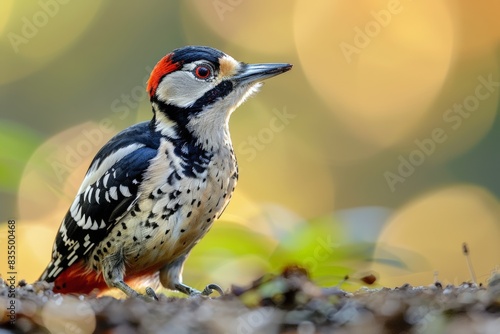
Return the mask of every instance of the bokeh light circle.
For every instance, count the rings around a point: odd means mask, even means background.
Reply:
[[[233,115],[233,122],[231,128],[232,139],[239,166],[239,176],[238,189],[250,197],[260,198],[264,202],[275,203],[290,208],[296,213],[304,217],[313,217],[329,211],[333,208],[335,200],[335,184],[328,165],[321,161],[311,161],[311,155],[319,156],[315,148],[301,147],[295,137],[294,129],[300,125],[300,118],[292,106],[284,105],[275,106],[263,102],[262,98],[250,100],[237,110],[238,115]],[[315,196],[315,202],[304,201],[304,196]],[[296,117],[289,119],[285,118],[286,113]],[[245,118],[245,122],[238,122],[240,116]],[[263,185],[270,185],[265,187],[263,192]],[[296,177],[302,175],[307,177]]]
[[[296,5],[294,26],[296,45],[303,69],[312,86],[329,105],[336,117],[357,137],[375,146],[384,147],[394,144],[408,135],[428,111],[430,105],[440,90],[447,75],[453,56],[454,31],[447,4],[442,2],[424,1],[416,2],[402,1],[395,7],[386,1],[361,1],[351,2],[326,0],[313,3],[299,0]]]
[[[73,200],[87,170],[93,158],[102,145],[104,145],[106,139],[103,135],[99,142],[92,142],[88,137],[88,132],[99,129],[99,124],[88,122],[67,129],[46,140],[33,154],[27,163],[22,175],[18,193],[18,214],[20,218],[43,222],[45,217],[58,213],[59,218],[51,223],[53,227],[57,228]]]
[[[203,30],[195,28],[200,26],[192,23],[198,21],[227,42],[247,50],[268,54],[282,53],[293,50],[294,44],[293,36],[290,32],[293,15],[293,1],[285,2],[273,2],[262,0],[251,1],[237,0],[230,1],[204,1],[182,2],[184,8],[181,12],[184,30],[188,38],[193,41],[198,39],[204,34]]]
[[[408,266],[409,270],[403,271],[381,265],[374,265],[374,270],[380,273],[383,284],[391,286],[398,285],[410,282],[414,285],[427,285],[433,282],[434,271],[439,272],[439,279],[446,283],[458,284],[471,279],[462,250],[462,245],[465,241],[470,248],[473,265],[479,278],[483,283],[488,278],[490,273],[500,262],[500,209],[499,204],[495,196],[479,186],[463,184],[443,188],[427,193],[415,199],[397,211],[389,220],[379,238],[375,258],[379,257],[383,248],[389,248],[408,250],[424,257],[429,265],[425,267],[413,267],[414,262],[411,257],[400,259]]]

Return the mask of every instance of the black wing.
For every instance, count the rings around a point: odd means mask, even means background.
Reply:
[[[108,235],[110,230],[119,222],[120,218],[129,212],[140,195],[138,190],[151,159],[157,155],[157,149],[159,145],[159,138],[157,134],[149,130],[147,123],[141,123],[122,132],[109,141],[97,154],[83,181],[80,189],[71,207],[64,218],[56,238],[51,262],[40,279],[52,282],[66,268],[81,259],[90,252]]]

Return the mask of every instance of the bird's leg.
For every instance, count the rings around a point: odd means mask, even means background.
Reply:
[[[147,295],[143,295],[137,292],[124,282],[125,265],[123,256],[121,252],[117,252],[108,256],[103,259],[101,263],[102,267],[102,273],[104,276],[105,281],[108,286],[120,289],[123,292],[129,297],[138,297],[146,301],[158,300],[158,298],[154,292],[154,290],[148,287],[146,290]]]
[[[197,290],[182,283],[176,283],[175,285],[175,289],[178,291],[183,293],[189,296],[201,295],[201,292]]]
[[[208,284],[202,292],[182,283],[182,270],[184,262],[187,258],[187,254],[186,254],[175,261],[163,267],[160,271],[160,282],[165,288],[172,289],[176,290],[185,294],[189,296],[194,296],[198,295],[209,296],[214,290],[218,292],[223,296],[223,291],[219,286],[215,284]]]

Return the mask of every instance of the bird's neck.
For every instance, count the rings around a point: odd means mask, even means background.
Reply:
[[[228,123],[229,119],[229,114],[226,118],[222,114],[220,119],[205,119],[194,114],[192,114],[188,117],[181,114],[176,120],[169,117],[169,113],[162,109],[166,107],[158,104],[153,104],[153,109],[154,115],[151,125],[154,131],[161,133],[161,135],[179,143],[182,145],[187,145],[196,147],[208,152],[216,154],[223,150],[232,150],[232,145],[230,136]],[[188,112],[184,110],[175,110],[176,114]]]

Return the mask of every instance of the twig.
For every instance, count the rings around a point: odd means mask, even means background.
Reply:
[[[473,268],[472,263],[470,258],[469,249],[467,245],[468,244],[464,242],[462,247],[463,251],[464,256],[465,255],[467,263],[472,280],[473,283],[476,284],[476,277],[475,272]]]

